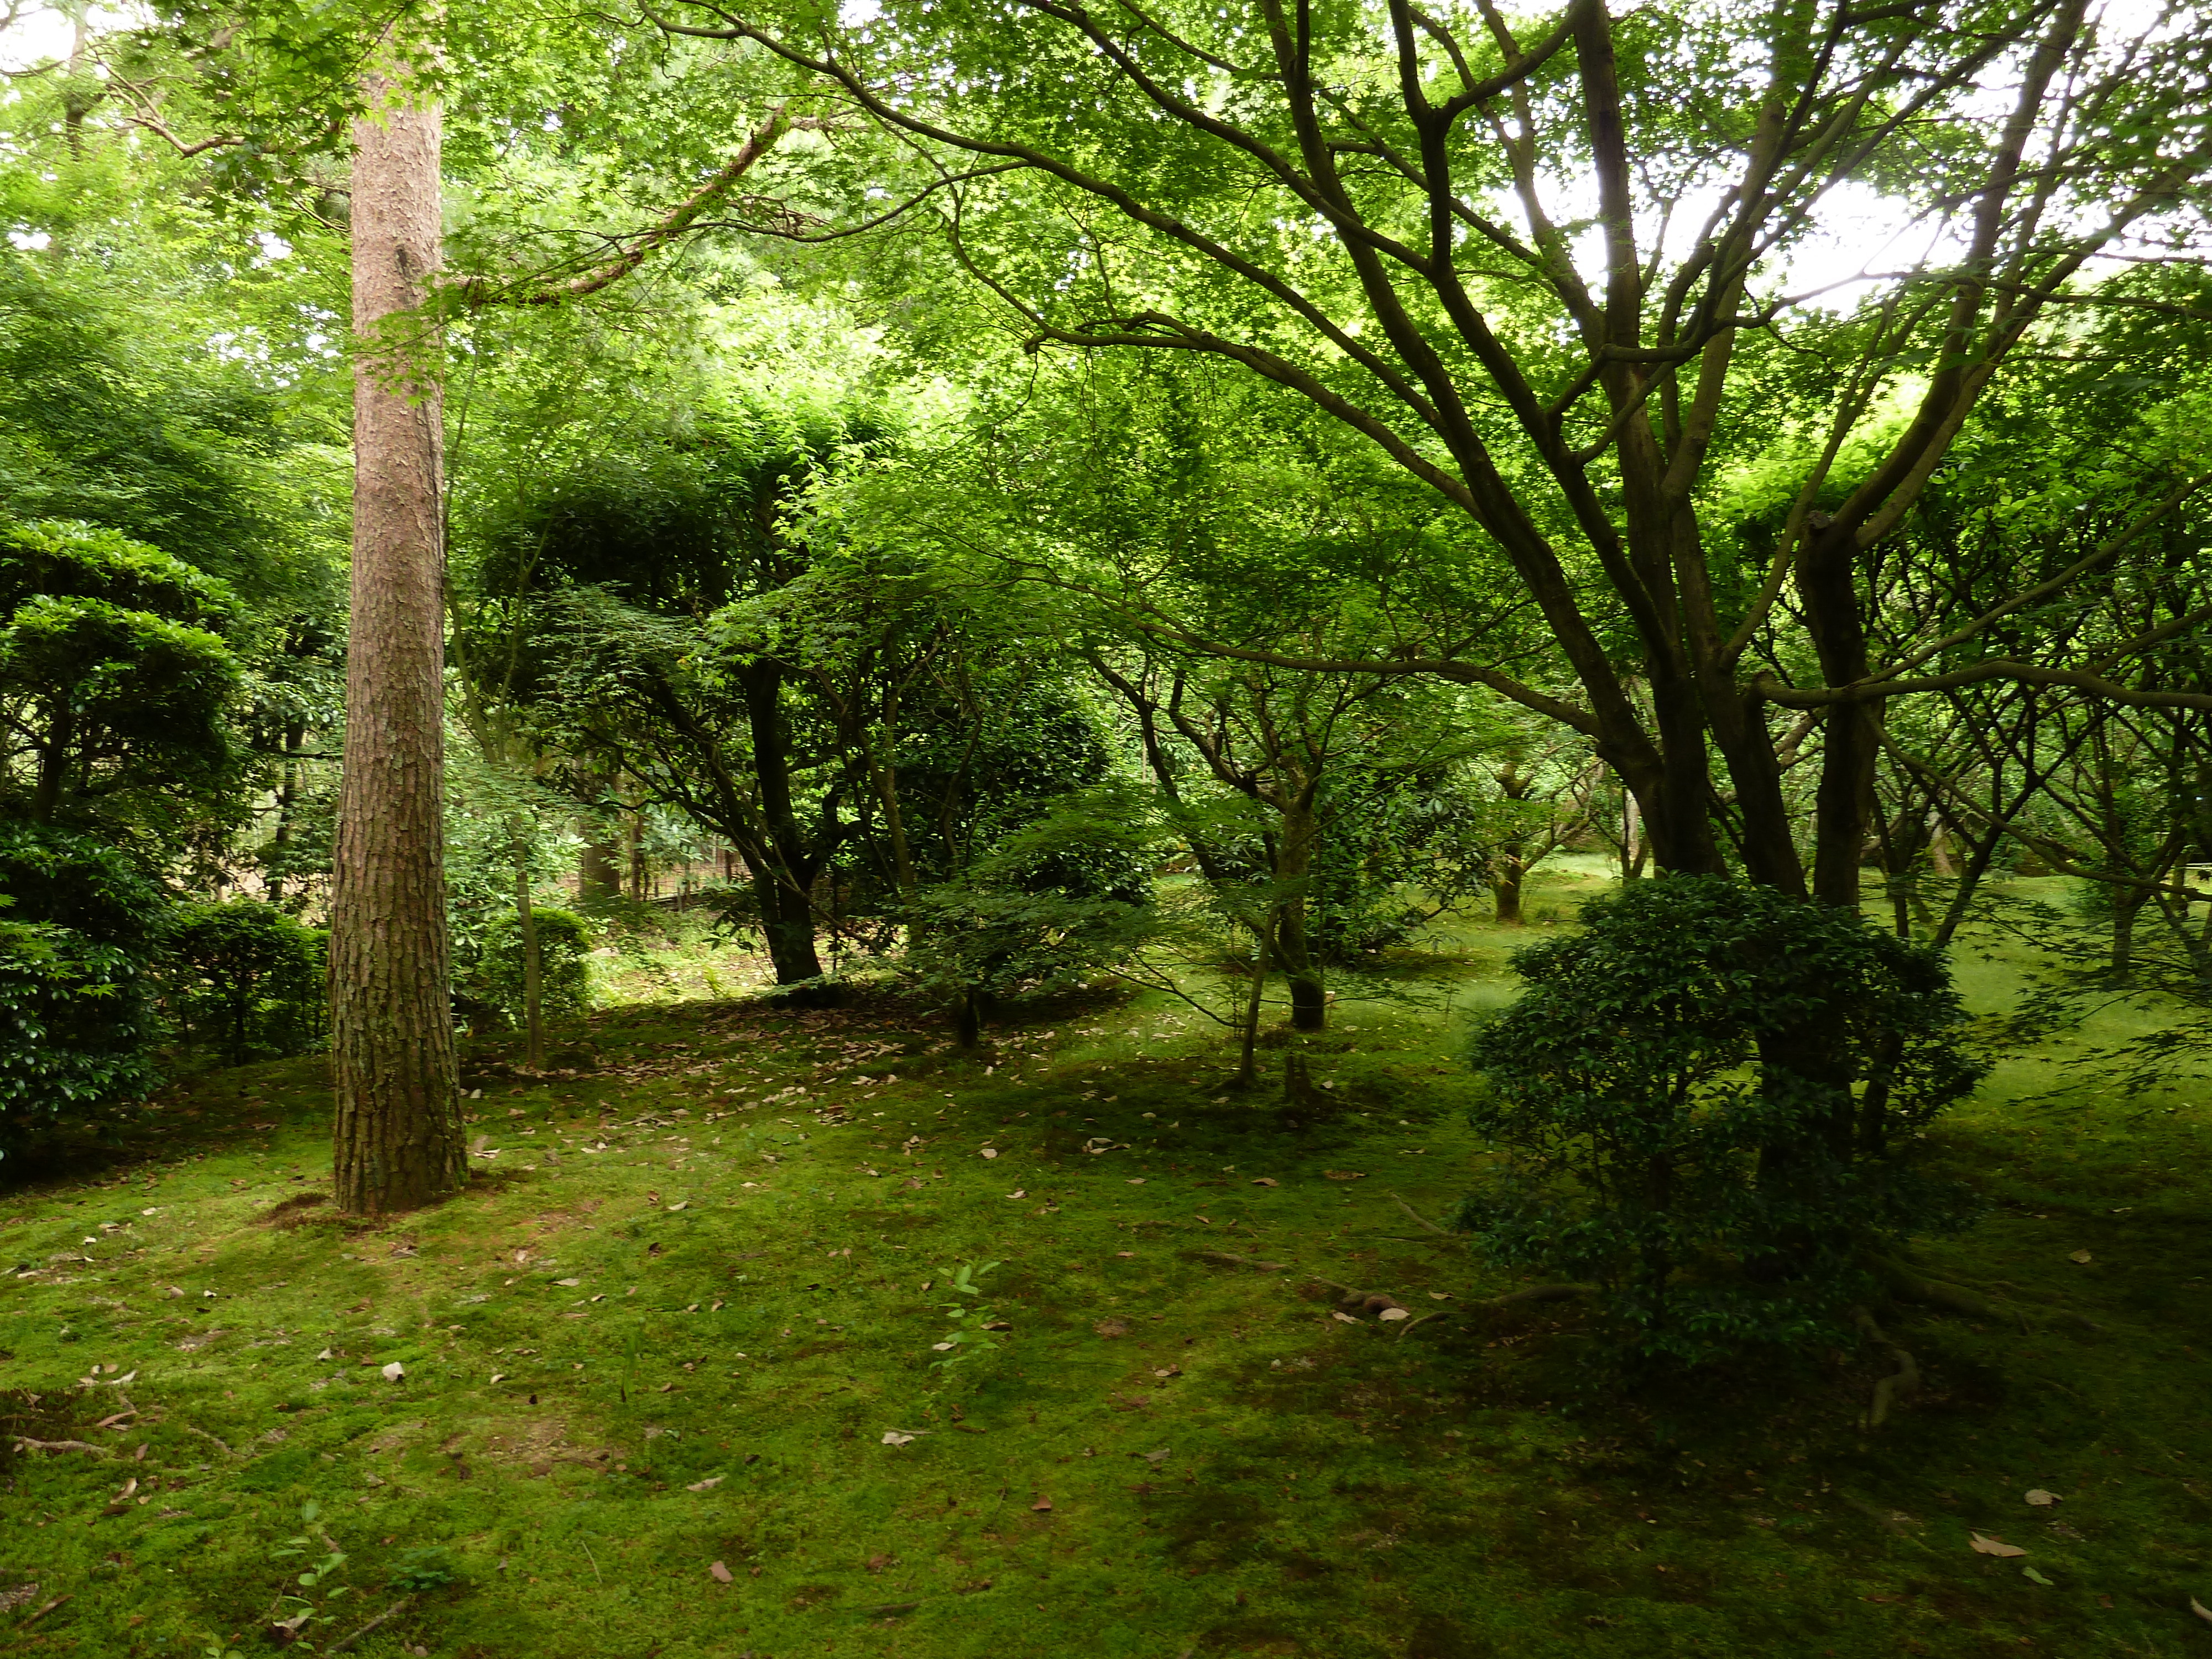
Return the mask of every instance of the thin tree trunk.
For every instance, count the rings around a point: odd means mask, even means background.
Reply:
[[[66,687],[59,695],[40,757],[30,806],[30,817],[38,823],[51,822],[64,794],[70,750],[75,741],[75,711]]]
[[[269,902],[281,904],[286,894],[287,880],[283,861],[292,838],[297,797],[298,763],[290,757],[304,746],[305,727],[303,721],[289,722],[285,733],[285,758],[281,768],[281,785],[276,796],[276,823],[271,840],[270,861],[277,865],[275,878],[266,884]]]
[[[351,220],[355,331],[371,343],[356,368],[354,538],[343,771],[333,876],[331,957],[336,1197],[344,1211],[378,1214],[421,1206],[460,1188],[466,1173],[458,1094],[442,860],[442,650],[441,420],[436,342],[413,332],[411,319],[440,256],[440,112],[380,70],[367,77],[368,114],[356,123]]]
[[[1256,933],[1251,983],[1242,1026],[1240,1063],[1236,1082],[1238,1087],[1249,1088],[1256,1083],[1256,1039],[1265,986],[1274,952],[1273,911],[1268,910]]]
[[[535,919],[526,827],[519,822],[515,827],[515,887],[520,943],[522,955],[526,1064],[533,1073],[544,1069],[544,1042],[542,994],[542,958]]]
[[[1320,828],[1310,802],[1310,786],[1304,787],[1282,811],[1282,838],[1275,867],[1278,880],[1287,890],[1275,908],[1274,945],[1276,958],[1288,981],[1291,1000],[1291,1024],[1297,1030],[1320,1030],[1326,1024],[1327,994],[1322,974],[1313,959],[1307,933],[1307,886]]]

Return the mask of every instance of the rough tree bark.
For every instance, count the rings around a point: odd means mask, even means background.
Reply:
[[[419,1207],[456,1190],[465,1179],[465,1153],[458,1097],[442,860],[442,653],[441,415],[436,341],[412,319],[440,258],[441,122],[435,105],[410,96],[398,76],[379,69],[365,80],[367,113],[356,122],[351,218],[354,327],[365,345],[356,368],[354,535],[343,768],[332,893],[331,950],[337,1199],[345,1211],[374,1214]]]

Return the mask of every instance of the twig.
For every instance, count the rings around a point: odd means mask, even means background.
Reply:
[[[21,1621],[22,1626],[28,1626],[73,1598],[70,1594],[62,1594],[53,1597]]]
[[[48,1441],[26,1437],[17,1437],[18,1450],[82,1451],[102,1456],[109,1455],[108,1449],[92,1443],[76,1440]]]
[[[588,1542],[585,1542],[582,1546],[588,1560],[592,1566],[596,1580],[603,1588],[604,1581],[595,1559],[589,1548]]]
[[[415,1598],[411,1594],[404,1596],[349,1635],[332,1644],[325,1652],[333,1654],[345,1650],[362,1638],[385,1624],[411,1604]]]

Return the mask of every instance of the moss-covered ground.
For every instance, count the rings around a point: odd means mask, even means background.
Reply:
[[[253,1655],[303,1613],[297,1648],[368,1656],[1404,1656],[2212,1655],[2212,1450],[2209,1118],[2201,1099],[2134,1116],[2109,1103],[2022,1104],[2048,1078],[2016,1061],[1942,1133],[1940,1151],[1990,1201],[1980,1226],[1921,1255],[2012,1309],[2005,1320],[1889,1315],[1927,1382],[1878,1433],[1857,1426],[1881,1361],[1843,1352],[1622,1400],[1577,1382],[1575,1316],[1552,1304],[1483,1314],[1466,1304],[1510,1286],[1411,1218],[1444,1211],[1476,1159],[1456,1050],[1469,1003],[1503,996],[1504,936],[1478,928],[1401,963],[1380,1000],[1346,1000],[1310,1055],[1319,1106],[1227,1091],[1224,1045],[1160,1003],[1107,1001],[1024,1011],[965,1056],[934,1018],[888,1000],[814,1013],[714,999],[613,1009],[591,1018],[571,1076],[517,1078],[491,1048],[472,1053],[473,1184],[442,1208],[370,1227],[329,1213],[325,1078],[313,1060],[215,1073],[173,1091],[120,1156],[15,1188],[1,1202],[0,1652],[61,1656]],[[942,1370],[951,1274],[981,1262],[999,1346]],[[1389,1292],[1416,1318],[1337,1318],[1338,1286]],[[1988,995],[2009,968],[1969,963]]]

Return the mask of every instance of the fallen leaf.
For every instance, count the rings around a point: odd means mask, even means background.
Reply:
[[[1053,1505],[1048,1497],[1040,1495],[1030,1507],[1034,1512],[1048,1512],[1052,1510]]]
[[[1164,1379],[1170,1378],[1182,1375],[1181,1367],[1172,1364],[1165,1368],[1154,1370],[1153,1375],[1157,1377]]]
[[[2209,1609],[2192,1596],[2190,1600],[2190,1608],[2198,1618],[2212,1623],[2212,1609]]]
[[[555,1281],[556,1285],[562,1287],[578,1287],[582,1282],[580,1278],[568,1278]]]
[[[1131,1328],[1122,1320],[1109,1318],[1097,1322],[1093,1328],[1096,1334],[1104,1338],[1116,1338],[1127,1335]]]
[[[1129,1179],[1127,1183],[1133,1185],[1146,1184],[1145,1179],[1141,1177]]]
[[[915,1435],[894,1430],[885,1431],[882,1437],[881,1443],[892,1446],[902,1446],[911,1443],[916,1438]]]
[[[1442,1301],[1454,1299],[1451,1293],[1431,1291],[1427,1294],[1433,1299]]]
[[[331,1349],[326,1347],[315,1357],[318,1361],[329,1361],[334,1359],[337,1356]]]
[[[1000,1154],[997,1149],[988,1147],[981,1150],[980,1155],[986,1159],[995,1159]]]
[[[700,1492],[709,1491],[720,1484],[725,1477],[717,1476],[707,1478],[687,1486],[686,1490],[693,1492]]]
[[[2012,1545],[1973,1532],[1970,1536],[1970,1547],[1977,1553],[2002,1559],[2009,1559],[2025,1556],[2027,1553],[2023,1547]]]
[[[1332,1312],[1331,1317],[1334,1320],[1348,1324],[1355,1324],[1358,1322],[1355,1317],[1340,1311]]]
[[[1018,1189],[1006,1195],[1010,1200],[1019,1200],[1026,1197],[1025,1189]]]
[[[2060,1501],[2057,1494],[2039,1488],[2028,1490],[2024,1495],[2025,1500],[2029,1505],[2041,1507],[2051,1506]]]
[[[1378,1316],[1379,1319],[1384,1322],[1395,1322],[1407,1320],[1411,1316],[1408,1310],[1401,1307],[1393,1307],[1382,1310]]]
[[[1139,1455],[1146,1461],[1155,1463],[1164,1462],[1170,1455],[1170,1448],[1164,1447],[1154,1450]]]
[[[2082,1249],[2071,1253],[2068,1259],[2078,1264],[2089,1264],[2093,1260],[2093,1256],[2087,1249]]]
[[[2029,1580],[2039,1585],[2050,1587],[2054,1582],[2043,1575],[2032,1566],[2024,1566],[2022,1570],[2023,1576]]]
[[[1127,1259],[1133,1259],[1135,1252],[1124,1250],[1115,1252],[1117,1258]]]
[[[507,1374],[493,1373],[489,1378],[489,1384],[496,1384],[508,1379]]]
[[[733,1575],[723,1562],[717,1560],[711,1564],[708,1570],[711,1575],[717,1582],[726,1583],[732,1582]]]
[[[1364,1178],[1364,1172],[1324,1171],[1325,1178],[1335,1181],[1352,1181]]]
[[[1264,1177],[1253,1178],[1251,1184],[1271,1188],[1278,1187],[1279,1183],[1274,1179]]]
[[[395,1361],[382,1366],[380,1374],[388,1382],[397,1382],[402,1379],[405,1374],[403,1364]]]
[[[688,1200],[665,1206],[667,1212],[673,1212],[688,1209]]]

